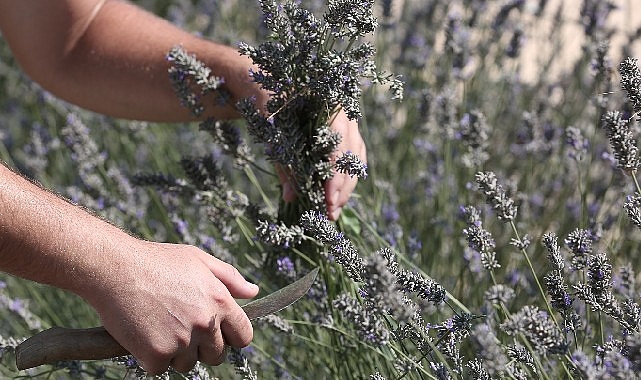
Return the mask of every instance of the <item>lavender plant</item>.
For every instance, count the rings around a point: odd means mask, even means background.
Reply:
[[[144,237],[195,244],[233,264],[268,291],[293,280],[313,266],[321,266],[322,279],[292,308],[256,322],[253,346],[229,355],[230,363],[214,368],[199,366],[188,374],[167,373],[162,378],[266,378],[475,379],[636,378],[639,370],[639,310],[636,256],[641,238],[640,193],[636,177],[638,162],[638,70],[635,58],[639,33],[629,33],[622,48],[612,39],[623,25],[611,26],[610,16],[623,11],[625,2],[582,1],[574,8],[544,1],[505,1],[358,2],[336,0],[293,3],[217,1],[140,2],[176,23],[223,42],[247,41],[240,49],[260,64],[253,78],[275,94],[267,110],[257,110],[250,98],[237,105],[245,117],[244,124],[207,120],[197,129],[190,125],[168,127],[111,120],[75,109],[42,92],[17,70],[4,44],[0,45],[0,84],[7,90],[0,97],[0,157],[34,178]],[[87,327],[99,323],[86,305],[72,297],[8,278],[0,332],[3,356],[0,369],[5,377],[132,378],[143,375],[131,357],[114,362],[68,362],[19,373],[12,366],[12,347],[32,331],[20,310],[29,310],[42,324]],[[205,92],[215,92],[225,102],[224,78],[216,78],[187,51],[171,51],[172,77],[185,105],[198,112]],[[358,119],[370,154],[367,168],[347,154],[335,163],[328,158],[338,141],[327,125],[338,108]],[[322,181],[335,169],[364,178],[337,225],[322,217]],[[283,206],[273,164],[283,167],[298,189],[298,204]],[[394,88],[396,78],[375,68],[387,67],[404,77],[403,103],[391,102],[386,86],[370,86],[385,81]],[[562,32],[569,19],[579,21],[585,43],[572,47]],[[542,29],[554,48],[528,54]],[[127,141],[113,130],[126,128]],[[573,59],[559,53],[575,51]]]
[[[606,253],[593,254],[593,243],[599,240],[599,236],[587,229],[574,229],[564,241],[570,253],[571,272],[566,272],[565,258],[561,254],[555,233],[548,233],[543,236],[543,242],[548,252],[548,257],[554,268],[546,277],[547,295],[542,293],[549,312],[542,312],[535,306],[526,305],[515,314],[511,314],[502,303],[506,319],[499,327],[509,335],[522,335],[532,349],[527,354],[551,355],[564,355],[567,363],[561,364],[568,375],[575,373],[585,376],[636,376],[634,367],[630,362],[625,350],[617,349],[629,334],[635,334],[639,327],[638,304],[634,296],[623,296],[623,301],[613,293],[612,266]],[[635,176],[638,165],[636,161],[636,140],[628,125],[634,120],[624,120],[615,112],[610,111],[603,116],[604,129],[618,162],[617,167],[630,174],[638,190],[638,185]],[[521,241],[514,223],[516,211],[513,201],[498,182],[493,172],[477,173],[476,179],[482,192],[500,220],[510,222],[517,241]],[[622,77],[621,81],[630,101],[634,102],[635,87],[633,78],[638,68],[627,60],[621,65]],[[471,224],[473,235],[465,229],[466,235],[477,237],[468,241],[470,247],[480,253],[489,251],[485,247],[494,248],[493,244],[479,244],[478,241],[493,241],[481,238],[478,221]],[[595,340],[592,360],[586,355],[585,340]],[[597,313],[598,332],[590,330],[590,324],[594,319],[589,312]],[[612,324],[608,324],[609,338],[605,338],[603,316],[610,317]],[[552,313],[553,309],[560,314],[564,321],[562,329],[557,322]],[[479,218],[473,208],[468,208],[467,213],[471,222]],[[526,259],[538,285],[537,275],[526,253]],[[572,357],[567,356],[571,345],[578,351]],[[585,303],[580,310],[573,304],[576,299]],[[617,331],[623,336],[622,340],[612,337],[613,331]],[[633,202],[627,201],[626,210],[634,209]],[[571,295],[567,284],[568,280],[574,282]],[[634,211],[628,211],[631,221],[635,224]],[[526,245],[518,247],[525,253]],[[580,272],[582,276],[575,276],[573,272]],[[546,301],[549,295],[551,304]],[[606,355],[615,355],[606,359]],[[571,336],[574,342],[568,341]]]
[[[284,168],[297,194],[298,212],[286,218],[281,212],[281,218],[291,225],[304,210],[322,210],[325,204],[323,185],[333,175],[329,157],[337,148],[339,137],[330,130],[329,124],[337,111],[343,109],[351,120],[361,117],[360,101],[362,79],[382,84],[391,82],[395,98],[402,98],[401,83],[390,74],[378,72],[373,60],[374,48],[370,43],[360,41],[362,37],[373,32],[378,24],[373,15],[373,1],[330,1],[322,19],[293,2],[279,3],[265,0],[260,2],[266,25],[270,32],[270,40],[254,47],[242,42],[239,47],[241,53],[249,56],[259,68],[251,77],[272,95],[263,113],[249,99],[241,100],[237,106],[248,123],[248,129],[254,140],[264,145],[266,157]],[[338,152],[343,154],[336,162],[337,169],[353,175],[366,176],[366,168],[357,156],[348,152]]]

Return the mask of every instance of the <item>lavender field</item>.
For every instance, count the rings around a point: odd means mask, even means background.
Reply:
[[[0,159],[30,177],[143,239],[193,244],[234,265],[266,295],[319,266],[321,275],[306,297],[280,313],[254,321],[254,342],[244,350],[230,350],[227,362],[217,367],[198,365],[187,375],[169,371],[161,379],[631,379],[641,377],[641,301],[640,297],[641,187],[638,182],[641,99],[641,25],[633,25],[633,1],[460,0],[450,1],[317,0],[282,2],[263,0],[139,0],[138,4],[197,34],[238,47],[269,75],[255,79],[274,91],[270,118],[262,116],[246,101],[237,105],[242,118],[229,122],[162,124],[117,120],[76,108],[43,91],[20,71],[5,43],[0,43]],[[18,372],[13,348],[25,338],[51,326],[82,328],[101,325],[97,315],[84,301],[70,293],[0,274],[0,378],[107,379],[144,378],[145,374],[130,356],[102,361],[70,361]],[[359,185],[337,223],[324,217],[322,183],[332,167],[328,156],[337,143],[326,126],[336,106],[357,119],[368,149],[367,165],[347,157],[336,168],[359,176]],[[169,51],[177,102],[190,103],[185,83],[207,75],[188,51]],[[302,183],[297,201],[284,204],[274,164],[288,165]]]

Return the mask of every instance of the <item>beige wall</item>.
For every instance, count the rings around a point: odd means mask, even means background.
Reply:
[[[526,80],[531,79],[537,73],[532,62],[537,62],[537,57],[544,56],[553,49],[553,41],[556,36],[550,36],[551,21],[559,6],[563,6],[563,16],[564,22],[561,34],[564,48],[559,53],[568,58],[554,67],[554,71],[570,70],[573,59],[581,52],[582,46],[585,42],[583,30],[579,17],[582,0],[549,0],[545,14],[550,23],[534,28],[526,29],[527,44],[522,57],[523,76]],[[633,34],[641,25],[641,0],[611,0],[619,8],[612,11],[608,20],[608,25],[616,28],[617,32],[611,40],[610,58],[615,69],[624,57],[621,57],[621,46],[627,41],[626,34]],[[632,46],[630,46],[633,56],[641,59],[641,43],[637,42]],[[535,5],[536,1],[529,0],[528,4]],[[563,62],[569,62],[565,68]]]
[[[561,59],[552,69],[553,73],[570,70],[575,58],[580,55],[585,41],[583,27],[579,20],[581,6],[584,0],[549,0],[544,13],[543,21],[535,19],[534,15],[540,0],[526,0],[522,17],[510,21],[517,22],[523,29],[525,36],[525,43],[519,64],[523,80],[530,81],[536,76],[541,57],[548,57],[555,48],[554,41],[558,39],[564,48],[554,54],[560,54],[566,59]],[[625,57],[621,57],[621,47],[627,40],[626,35],[635,33],[641,25],[641,0],[609,0],[618,7],[611,12],[608,21],[609,26],[615,28],[616,32],[611,41],[610,58],[615,69]],[[430,0],[393,0],[393,14],[399,16],[406,5],[418,6],[422,3]],[[552,22],[559,7],[562,7],[562,18],[564,22],[559,35],[551,36]],[[489,12],[494,15],[507,0],[487,0],[491,8]],[[636,42],[630,49],[633,56],[641,59],[641,42]],[[450,2],[450,12],[456,13],[462,5],[455,0]],[[446,37],[442,36],[435,41],[437,45],[442,44]],[[604,2],[607,0],[596,0]]]

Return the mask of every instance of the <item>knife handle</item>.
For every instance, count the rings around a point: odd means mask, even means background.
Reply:
[[[16,365],[19,370],[30,368],[45,364],[51,364],[58,361],[71,360],[94,360],[107,359],[130,354],[102,327],[83,329],[73,329],[57,327],[53,327],[47,330],[38,333],[27,339],[16,347]]]

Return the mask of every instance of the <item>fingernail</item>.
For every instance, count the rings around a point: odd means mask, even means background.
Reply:
[[[258,285],[248,281],[246,281],[246,285],[247,287],[252,289],[253,290],[258,290],[259,288],[259,286]]]
[[[334,221],[336,221],[339,217],[341,213],[342,209],[343,208],[339,207],[335,209],[330,213],[330,219]]]

